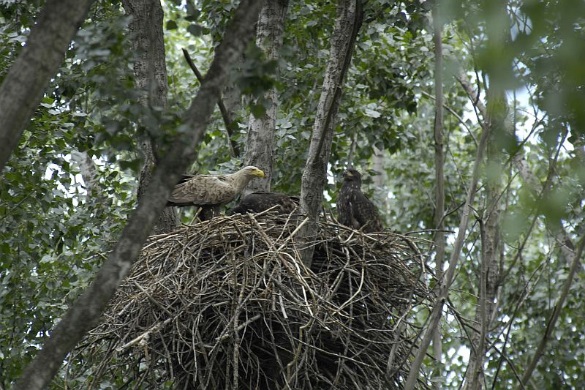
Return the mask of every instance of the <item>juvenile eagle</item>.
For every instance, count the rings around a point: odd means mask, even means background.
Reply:
[[[297,208],[299,203],[298,197],[291,196],[279,193],[265,192],[253,192],[241,199],[237,206],[232,209],[231,213],[233,214],[240,213],[238,214],[251,213],[259,213],[274,207],[274,211],[279,214],[289,214]]]
[[[196,175],[189,177],[185,177],[184,180],[177,184],[167,202],[167,206],[199,206],[203,208],[201,217],[202,221],[216,214],[220,206],[229,202],[235,198],[246,186],[253,178],[264,178],[265,175],[263,171],[253,166],[247,166],[236,172],[231,174],[219,175]],[[211,208],[211,214],[206,213]]]
[[[356,229],[360,229],[365,232],[378,232],[383,231],[383,227],[377,207],[361,192],[361,175],[357,170],[350,168],[343,173],[343,183],[339,193],[337,201],[338,219],[341,224]]]

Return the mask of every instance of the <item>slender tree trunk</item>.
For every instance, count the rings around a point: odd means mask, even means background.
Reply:
[[[490,84],[487,93],[487,108],[483,117],[484,122],[482,126],[489,129],[490,137],[487,153],[486,175],[485,182],[486,208],[482,217],[481,232],[482,251],[479,269],[479,294],[474,323],[475,327],[471,335],[471,351],[463,388],[467,390],[480,389],[484,387],[484,374],[483,369],[489,344],[489,331],[497,305],[496,298],[500,280],[500,273],[502,257],[501,248],[501,233],[499,229],[503,208],[502,193],[503,189],[502,178],[502,167],[505,163],[501,144],[497,141],[513,131],[507,123],[508,104],[504,89],[496,71],[488,70]],[[491,15],[498,15],[497,19],[504,25],[488,25],[486,29],[488,39],[486,44],[490,52],[498,53],[510,40],[510,28],[506,11],[506,2],[502,0],[494,0],[483,4]]]
[[[264,170],[267,180],[259,180],[251,181],[246,188],[244,194],[256,191],[270,191],[272,172],[272,158],[274,146],[274,137],[278,104],[278,94],[275,86],[265,92],[262,98],[265,105],[265,113],[260,117],[250,116],[245,160],[247,165],[254,165]],[[265,0],[258,22],[256,44],[265,52],[267,60],[278,60],[283,41],[284,23],[288,5],[288,0]]]
[[[522,386],[525,388],[528,384],[534,371],[545,352],[549,340],[554,337],[553,333],[564,306],[567,299],[575,277],[580,267],[580,260],[583,254],[585,247],[585,235],[580,240],[576,253],[571,262],[569,272],[566,279],[563,284],[560,295],[549,318],[546,321],[546,327],[539,343],[522,376],[521,381]]]
[[[337,14],[334,31],[331,40],[329,59],[323,83],[322,90],[315,117],[307,160],[302,176],[301,193],[301,209],[308,218],[307,222],[299,232],[299,242],[301,246],[301,254],[303,261],[309,267],[311,263],[314,246],[307,245],[317,232],[317,220],[323,197],[323,193],[326,183],[326,177],[336,117],[340,101],[343,81],[349,67],[357,36],[363,20],[363,14],[361,0],[339,0],[337,8]]]
[[[238,128],[238,124],[235,120],[236,116],[236,111],[240,110],[241,106],[241,92],[235,84],[232,83],[225,87],[221,98],[218,101],[218,106],[226,127],[226,134],[230,148],[231,157],[236,158],[240,157],[241,154],[239,146],[237,142],[234,138],[234,133]],[[191,68],[200,83],[203,81],[203,76],[193,61],[187,50],[183,48],[182,50],[185,58],[188,64]],[[239,68],[238,66],[234,66],[235,68]]]
[[[433,304],[429,320],[421,341],[416,355],[404,386],[405,390],[410,390],[414,389],[418,379],[420,367],[421,367],[434,334],[435,328],[439,326],[442,315],[443,307],[449,296],[449,290],[454,280],[460,257],[464,244],[470,215],[472,211],[472,206],[474,202],[478,183],[480,167],[483,161],[488,141],[490,138],[490,127],[483,127],[474,162],[472,176],[469,183],[465,203],[463,207],[462,216],[457,231],[457,236],[455,240],[447,271],[443,273],[443,277],[439,281],[439,286],[437,296]]]
[[[23,132],[40,102],[46,87],[64,60],[65,54],[73,37],[84,20],[93,1],[89,0],[48,0],[43,8],[33,28],[22,51],[9,70],[0,87],[0,173],[17,145]]]
[[[435,205],[434,224],[436,231],[434,238],[435,256],[435,272],[438,280],[442,279],[445,260],[445,232],[444,217],[445,213],[444,166],[445,162],[444,151],[443,120],[443,69],[442,46],[442,31],[443,25],[440,19],[438,1],[433,7],[432,13],[434,30],[433,40],[434,44],[435,66],[434,65],[435,98],[434,144],[435,152]],[[437,371],[434,373],[437,378],[441,377],[441,373],[440,369],[442,360],[442,338],[441,327],[437,326],[434,330],[433,341],[433,353],[436,363]],[[433,389],[438,390],[441,388],[441,381],[438,380],[433,383]]]
[[[187,111],[184,122],[181,126],[182,134],[171,146],[171,152],[166,155],[157,167],[145,195],[132,215],[121,236],[96,278],[87,289],[73,304],[50,333],[42,348],[26,369],[14,388],[16,390],[39,390],[47,387],[51,380],[58,371],[64,358],[91,328],[98,324],[105,307],[138,256],[143,245],[153,227],[158,214],[163,210],[173,187],[187,167],[192,164],[197,156],[197,149],[220,94],[227,81],[231,66],[243,52],[253,34],[253,30],[261,5],[261,0],[242,0],[224,36],[223,42],[217,47],[214,59],[199,91]]]
[[[501,233],[499,228],[503,209],[502,194],[503,188],[501,175],[492,174],[495,169],[501,170],[501,166],[505,163],[503,154],[497,140],[503,133],[512,131],[506,126],[507,108],[506,96],[503,91],[494,92],[492,88],[488,95],[488,106],[485,126],[490,126],[491,139],[487,149],[488,173],[489,179],[486,180],[486,209],[482,218],[481,233],[482,250],[478,281],[479,294],[474,323],[477,330],[472,333],[470,359],[466,374],[464,390],[482,389],[484,382],[483,366],[485,361],[489,338],[488,334],[496,305],[496,297],[500,281],[501,257]]]
[[[123,0],[123,5],[126,12],[132,19],[130,26],[134,50],[137,54],[134,70],[136,88],[142,92],[139,99],[143,106],[160,110],[166,106],[168,89],[163,32],[163,11],[159,0]],[[155,150],[156,146],[151,138],[144,135],[138,135],[139,140],[144,159],[144,164],[141,171],[138,193],[138,201],[144,196],[144,192],[150,182],[156,163]],[[158,234],[172,231],[178,224],[178,218],[174,208],[169,207],[162,212],[154,228],[154,233]]]

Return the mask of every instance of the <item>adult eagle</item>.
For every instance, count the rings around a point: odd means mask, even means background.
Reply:
[[[197,175],[184,177],[182,181],[176,185],[166,205],[179,207],[188,206],[198,206],[202,207],[202,212],[200,216],[202,220],[209,219],[219,211],[219,206],[227,203],[234,199],[246,186],[253,178],[265,178],[264,172],[258,168],[253,166],[247,166],[234,173],[222,175]]]
[[[378,232],[383,231],[383,227],[377,207],[361,192],[361,175],[357,170],[350,168],[343,173],[343,183],[339,193],[337,201],[338,219],[341,224],[356,229],[360,229],[365,232]]]

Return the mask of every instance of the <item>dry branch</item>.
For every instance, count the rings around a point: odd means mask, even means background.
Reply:
[[[227,137],[229,142],[231,152],[233,157],[239,157],[241,153],[238,143],[233,139],[234,135],[233,130],[233,121],[225,105],[221,96],[217,99],[217,104],[219,109],[226,128]],[[201,83],[203,82],[203,76],[196,66],[187,50],[183,47],[182,51],[187,62],[187,63],[195,75],[198,81]]]

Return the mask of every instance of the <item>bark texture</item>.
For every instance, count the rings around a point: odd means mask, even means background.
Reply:
[[[435,258],[435,273],[438,280],[442,279],[443,268],[445,261],[445,226],[444,222],[445,210],[445,183],[444,168],[445,162],[444,141],[443,94],[443,69],[442,46],[442,30],[443,26],[440,20],[439,9],[439,5],[435,2],[432,12],[434,32],[433,37],[435,61],[434,67],[435,95],[435,116],[433,132],[434,136],[435,168],[435,203],[434,224],[436,231],[434,238]],[[442,367],[442,335],[440,327],[436,327],[433,336],[433,355],[438,367]],[[438,380],[433,382],[433,389],[438,390],[441,388],[441,381]],[[437,377],[441,377],[442,373],[438,370],[433,374]]]
[[[308,219],[307,222],[299,232],[303,262],[310,267],[314,247],[303,244],[316,235],[317,221],[323,198],[323,193],[326,183],[327,167],[330,155],[333,136],[333,131],[340,100],[343,80],[349,67],[357,36],[363,20],[363,14],[361,0],[339,0],[337,8],[337,14],[334,31],[331,40],[330,53],[312,133],[307,160],[302,176],[301,191],[301,209]]]
[[[93,282],[71,307],[50,334],[42,349],[27,368],[14,388],[18,390],[39,390],[45,388],[57,372],[64,358],[91,328],[97,324],[105,307],[137,257],[159,214],[163,209],[174,185],[178,181],[180,176],[194,161],[197,155],[197,147],[201,139],[220,93],[226,82],[232,64],[240,56],[253,34],[253,30],[261,5],[261,0],[242,0],[224,36],[224,41],[216,49],[215,57],[198,93],[187,112],[184,123],[180,129],[180,136],[171,147],[171,152],[163,158],[153,174],[152,179],[143,198],[127,224],[119,240]]]
[[[478,279],[479,293],[474,322],[474,330],[471,335],[471,350],[470,359],[466,375],[464,389],[482,389],[484,382],[483,367],[489,345],[489,331],[497,305],[496,298],[500,282],[500,271],[502,267],[501,238],[501,232],[499,228],[503,209],[503,179],[501,175],[491,175],[491,179],[486,180],[486,208],[482,217],[481,232],[482,251]],[[488,97],[488,108],[484,126],[489,126],[491,137],[487,150],[488,169],[492,167],[502,167],[505,163],[502,151],[496,139],[504,133],[512,130],[506,126],[507,110],[507,102],[504,92],[491,90]]]
[[[161,109],[166,106],[168,89],[163,30],[163,12],[160,0],[123,0],[124,11],[133,18],[129,27],[132,38],[134,52],[136,53],[136,59],[134,65],[134,72],[136,87],[141,92],[139,100],[143,106],[155,109]],[[155,151],[157,146],[153,140],[141,131],[138,140],[143,154],[144,162],[141,172],[138,193],[138,202],[143,198],[145,190],[150,182],[156,163]],[[155,234],[170,232],[178,225],[178,218],[174,208],[166,208],[160,215],[153,229]]]
[[[29,37],[19,56],[11,67],[0,88],[0,172],[2,171],[12,152],[17,145],[22,134],[40,101],[51,77],[57,72],[72,39],[85,18],[93,0],[48,0],[40,13],[37,23],[32,29]]]
[[[260,117],[250,116],[245,161],[245,165],[252,165],[264,170],[267,180],[250,182],[245,190],[244,194],[256,191],[270,191],[272,172],[272,159],[278,102],[278,93],[275,86],[265,92],[262,98],[266,105],[265,114]],[[283,41],[284,23],[288,5],[288,0],[269,0],[264,2],[257,26],[257,35],[256,44],[264,51],[267,60],[278,60]]]

